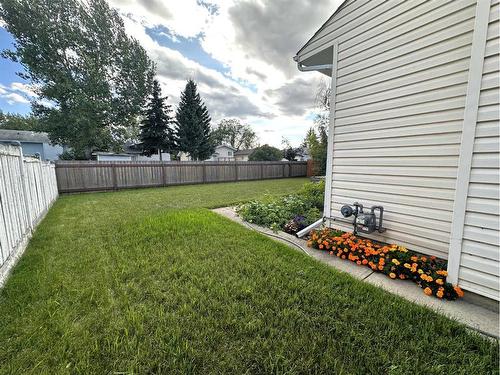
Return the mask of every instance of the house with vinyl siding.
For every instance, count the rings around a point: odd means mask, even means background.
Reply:
[[[499,225],[499,149],[500,121],[499,106],[500,54],[499,0],[458,0],[454,1],[404,0],[346,0],[297,53],[294,58],[300,71],[318,71],[331,78],[331,104],[325,201],[325,218],[330,226],[352,231],[351,221],[340,216],[340,206],[357,201],[365,206],[380,205],[384,207],[384,233],[369,234],[365,236],[381,241],[400,244],[419,252],[448,260],[448,281],[470,292],[499,301],[500,236]]]

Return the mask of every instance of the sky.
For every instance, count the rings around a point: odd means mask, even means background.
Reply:
[[[299,72],[292,58],[299,49],[333,13],[342,0],[114,0],[108,0],[111,6],[117,9],[124,19],[127,32],[141,43],[157,66],[157,77],[170,104],[176,106],[187,79],[192,78],[197,82],[200,93],[211,115],[214,128],[222,118],[236,118],[249,125],[256,131],[260,143],[281,146],[283,136],[296,146],[301,143],[308,128],[313,125],[314,113],[318,111],[315,105],[315,98],[318,86],[328,78],[316,72]],[[0,57],[0,108],[3,112],[30,113],[30,101],[33,96],[28,83],[15,74],[22,71],[22,66]],[[0,24],[0,50],[12,48],[13,38]]]

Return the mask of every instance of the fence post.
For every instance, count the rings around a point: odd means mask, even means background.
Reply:
[[[238,181],[239,180],[238,171],[238,165],[236,160],[234,164],[235,168],[235,181]]]
[[[26,213],[28,220],[28,227],[31,232],[33,228],[33,222],[32,218],[31,213],[30,203],[28,199],[28,192],[27,187],[26,176],[24,168],[24,158],[22,148],[20,142],[15,141],[14,144],[19,147],[19,164],[21,181]]]
[[[116,165],[114,163],[111,165],[112,171],[112,175],[113,189],[116,190],[118,189],[117,178],[116,169]]]
[[[291,177],[292,173],[291,174],[292,167],[291,163],[288,163],[288,177]]]
[[[162,182],[163,186],[167,186],[166,170],[166,166],[163,162],[161,166],[162,174]]]

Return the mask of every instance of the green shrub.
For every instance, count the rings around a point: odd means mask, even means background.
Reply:
[[[324,182],[316,183],[308,182],[297,193],[281,197],[266,197],[262,200],[252,201],[237,207],[237,212],[245,221],[266,227],[279,228],[284,228],[287,223],[292,220],[296,220],[300,223],[300,227],[304,227],[321,218],[323,205],[324,187]]]

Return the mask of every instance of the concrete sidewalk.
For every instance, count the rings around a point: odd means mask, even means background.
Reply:
[[[388,291],[420,305],[426,306],[436,311],[460,322],[480,332],[493,337],[499,338],[499,313],[481,306],[472,303],[464,299],[452,301],[443,300],[433,297],[426,296],[417,284],[403,280],[393,280],[382,274],[374,272],[366,266],[359,266],[352,262],[340,259],[336,256],[332,256],[326,251],[321,251],[307,247],[306,241],[284,232],[275,233],[269,229],[245,222],[237,215],[232,207],[225,207],[212,210],[225,217],[271,237],[290,246],[296,250],[300,249],[310,256],[336,269],[347,273],[356,278],[380,287]]]

